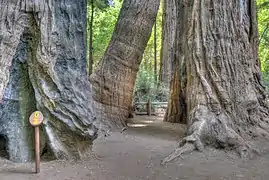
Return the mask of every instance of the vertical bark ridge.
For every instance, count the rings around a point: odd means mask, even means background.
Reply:
[[[10,67],[12,64],[12,59],[16,52],[16,48],[13,48],[18,46],[20,39],[21,36],[25,27],[25,21],[27,24],[28,18],[27,20],[27,16],[23,15],[24,14],[15,13],[18,8],[15,3],[10,4],[9,5],[7,1],[4,1],[1,6],[2,17],[1,18],[1,26],[0,24],[1,29],[6,29],[6,31],[1,31],[0,38],[0,44],[2,48],[0,50],[1,63],[0,80],[0,101],[1,101],[3,97],[4,89],[6,87],[9,77],[9,71]],[[17,19],[16,24],[12,19],[12,18]]]

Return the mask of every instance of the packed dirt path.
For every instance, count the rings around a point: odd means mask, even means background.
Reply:
[[[99,157],[90,160],[75,162],[59,161],[43,162],[41,165],[41,173],[37,175],[33,173],[34,169],[34,164],[29,163],[25,164],[15,164],[2,159],[0,162],[0,180],[26,180],[30,179],[35,180],[39,179],[42,180],[178,180],[269,180],[269,156],[267,143],[261,141],[261,144],[264,148],[265,155],[246,161],[240,159],[236,156],[222,151],[210,150],[203,152],[195,152],[189,155],[183,155],[182,159],[179,159],[164,166],[160,166],[160,161],[176,147],[178,139],[183,136],[185,129],[183,126],[176,124],[163,123],[160,118],[143,116],[134,118],[129,122],[130,127],[122,133],[118,132],[112,132],[110,137],[101,137],[95,142],[94,147],[95,154]]]

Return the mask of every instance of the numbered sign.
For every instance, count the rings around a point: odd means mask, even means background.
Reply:
[[[32,113],[29,119],[31,125],[34,126],[39,126],[43,121],[43,114],[39,111],[34,111],[36,112]]]

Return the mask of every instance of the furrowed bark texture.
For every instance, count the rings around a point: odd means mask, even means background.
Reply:
[[[176,0],[163,0],[163,16],[162,27],[163,25],[162,34],[162,45],[161,54],[160,77],[160,81],[166,85],[169,85],[172,73],[172,63],[175,58],[175,47],[174,49],[176,33],[177,13],[176,9],[177,5],[178,4]]]
[[[269,129],[268,127],[269,119],[268,104],[266,104],[264,89],[261,84],[260,80],[260,67],[257,50],[257,43],[258,39],[255,0],[249,0],[244,1],[240,0],[217,1],[207,0],[193,0],[187,2],[187,5],[181,0],[182,15],[185,23],[178,23],[178,28],[184,27],[183,38],[177,38],[177,49],[181,54],[179,57],[179,63],[184,65],[179,67],[180,72],[187,72],[179,78],[182,84],[186,101],[188,130],[187,137],[182,140],[178,148],[170,155],[164,159],[163,163],[170,161],[183,153],[187,153],[196,149],[201,150],[208,145],[218,148],[222,148],[235,150],[243,157],[247,157],[257,151],[248,143],[256,137],[268,136]]]
[[[93,88],[93,97],[96,102],[97,112],[100,116],[98,119],[100,118],[111,127],[118,127],[125,126],[125,121],[128,116],[130,107],[132,104],[132,98],[135,81],[144,50],[148,42],[157,13],[159,5],[159,0],[125,0],[122,7],[111,41],[104,55],[97,68],[90,78]]]
[[[86,62],[86,4],[84,0],[68,0],[62,1],[42,0],[38,1],[28,0],[2,0],[0,8],[0,100],[2,100],[0,111],[1,133],[8,137],[9,154],[14,161],[26,161],[31,160],[32,142],[29,138],[29,133],[33,130],[28,125],[28,118],[31,112],[35,110],[39,110],[43,112],[45,120],[42,129],[42,141],[47,143],[56,158],[81,158],[90,151],[92,142],[96,137],[97,129],[94,124],[94,116],[91,103],[91,90],[90,85],[87,79]],[[22,141],[22,143],[15,143]]]
[[[170,64],[171,72],[169,75],[171,80],[170,81],[170,96],[168,102],[168,106],[164,117],[164,121],[174,123],[186,123],[186,112],[185,91],[184,86],[185,88],[186,80],[185,63],[183,59],[184,56],[183,53],[184,44],[180,44],[182,39],[182,38],[186,38],[186,28],[184,25],[187,21],[186,11],[182,11],[185,5],[183,1],[171,2],[174,3],[174,10],[166,11],[174,18],[173,25],[171,22],[169,26],[174,26],[173,33],[168,31],[163,34],[163,39],[173,39],[174,44],[163,44],[164,48],[169,45],[169,52],[170,56],[167,57],[167,64]],[[171,33],[175,35],[171,38]],[[173,12],[173,16],[170,14]],[[163,53],[165,50],[163,48]],[[169,4],[169,2],[166,3]]]

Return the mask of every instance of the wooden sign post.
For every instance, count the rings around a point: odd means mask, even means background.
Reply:
[[[35,153],[36,169],[36,173],[39,173],[40,171],[40,145],[39,130],[39,126],[42,124],[43,120],[43,114],[39,111],[34,111],[36,112],[32,113],[29,119],[31,125],[34,126],[35,132]]]

